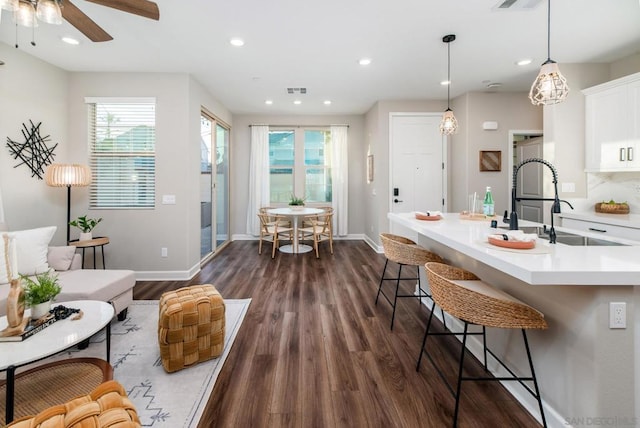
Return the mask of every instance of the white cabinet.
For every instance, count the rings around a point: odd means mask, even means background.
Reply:
[[[585,135],[586,139],[585,160],[585,168],[586,172],[640,171],[640,72],[632,75],[590,88],[583,91],[586,96],[585,113]]]
[[[600,234],[604,237],[610,237],[619,238],[636,241],[640,241],[640,229],[637,228],[621,226],[598,222],[579,220],[577,219],[562,217],[562,227],[589,232],[596,234]]]

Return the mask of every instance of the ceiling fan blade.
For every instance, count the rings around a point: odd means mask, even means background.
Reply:
[[[66,20],[93,42],[100,42],[109,41],[113,39],[112,37],[72,3],[68,0],[62,0],[62,14],[64,19]]]
[[[148,0],[86,0],[88,1],[97,4],[117,9],[129,13],[155,20],[159,20],[159,9],[156,3]]]

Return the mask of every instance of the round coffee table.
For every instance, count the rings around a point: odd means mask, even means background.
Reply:
[[[81,301],[55,302],[54,306],[60,304],[70,308],[80,309],[83,313],[82,318],[75,321],[70,318],[74,316],[56,322],[21,342],[0,342],[0,372],[7,371],[6,390],[6,414],[5,423],[10,423],[13,419],[13,406],[15,373],[16,369],[25,365],[36,362],[79,344],[101,330],[106,327],[106,361],[110,361],[110,323],[114,316],[114,310],[111,304],[105,302],[85,300]],[[0,331],[7,326],[7,319],[4,315],[0,320]],[[24,316],[29,316],[29,310],[26,310]]]

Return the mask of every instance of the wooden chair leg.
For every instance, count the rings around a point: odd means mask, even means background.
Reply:
[[[272,248],[272,259],[275,258],[275,253],[277,247],[278,247],[277,243],[278,245],[277,233],[276,236],[274,236],[272,243],[273,243]]]

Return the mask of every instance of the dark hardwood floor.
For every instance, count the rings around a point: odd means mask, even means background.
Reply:
[[[134,299],[158,299],[162,292],[193,284],[212,283],[227,299],[252,298],[250,308],[215,386],[199,427],[446,427],[452,424],[454,399],[432,366],[425,358],[418,373],[415,367],[429,311],[415,299],[399,299],[394,331],[390,330],[391,306],[382,299],[374,306],[378,282],[386,258],[361,241],[334,241],[334,255],[323,245],[320,260],[311,253],[295,255],[278,253],[275,259],[270,258],[269,245],[260,257],[256,241],[235,241],[203,267],[200,273],[190,281],[138,282],[134,289]],[[537,422],[496,382],[472,382],[463,384],[459,427],[538,427]],[[434,360],[450,374],[450,382],[455,381],[460,344],[452,337],[434,339],[429,348]],[[471,374],[479,374],[482,367],[476,362],[466,366]],[[407,282],[405,291],[410,292],[413,286]],[[389,290],[396,285],[388,281]]]

